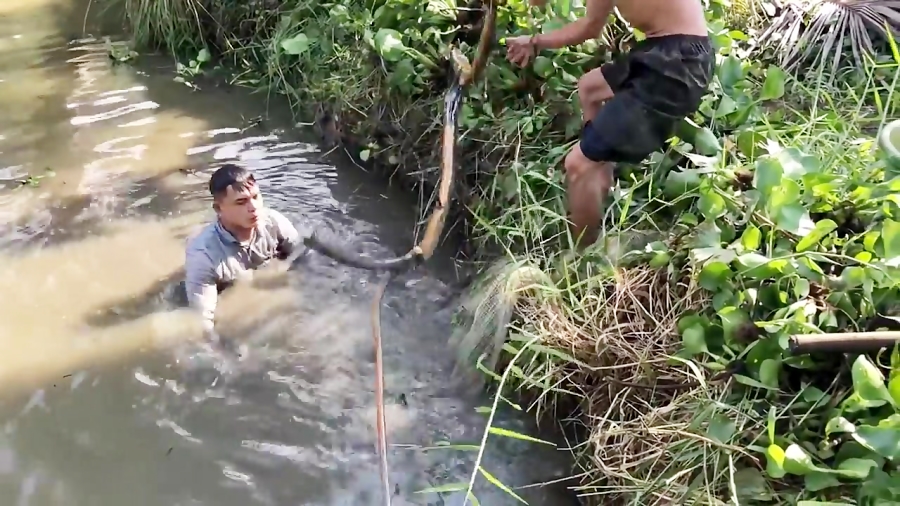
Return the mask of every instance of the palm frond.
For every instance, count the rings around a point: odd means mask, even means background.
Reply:
[[[900,0],[791,0],[784,3],[780,12],[760,37],[761,47],[774,50],[780,66],[790,71],[795,71],[807,62],[814,68],[833,76],[847,64],[846,57],[851,55],[853,65],[857,68],[863,68],[866,58],[875,56],[880,43],[888,39],[888,31],[895,36],[900,34]]]

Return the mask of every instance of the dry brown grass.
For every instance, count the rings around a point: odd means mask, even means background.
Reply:
[[[577,290],[561,291],[535,283],[544,277],[533,274],[515,277],[506,272],[506,289],[512,289],[510,279],[528,280],[514,288],[519,297],[505,298],[515,304],[515,317],[500,367],[510,367],[509,358],[525,343],[538,339],[533,352],[524,354],[513,366],[512,387],[528,387],[530,406],[542,415],[554,410],[554,420],[570,417],[580,426],[578,443],[572,448],[582,471],[580,493],[588,504],[627,504],[658,505],[722,503],[715,497],[728,494],[727,463],[720,458],[723,448],[737,455],[744,451],[706,436],[708,425],[728,407],[716,405],[728,385],[706,383],[712,374],[695,363],[675,358],[682,344],[677,321],[686,313],[702,311],[711,301],[688,277],[674,279],[667,271],[641,266],[611,270],[609,276],[599,275],[582,283]],[[500,296],[483,296],[478,307],[490,314],[504,313]]]

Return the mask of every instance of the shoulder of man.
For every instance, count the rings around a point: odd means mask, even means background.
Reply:
[[[186,268],[198,268],[203,267],[215,270],[215,264],[213,251],[217,237],[214,228],[215,224],[213,223],[205,226],[187,239],[185,252],[186,258]]]
[[[215,222],[203,225],[200,229],[195,229],[192,233],[188,235],[185,241],[185,246],[187,251],[207,249],[209,244],[211,243],[215,236]]]

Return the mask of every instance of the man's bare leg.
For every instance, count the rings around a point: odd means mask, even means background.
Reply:
[[[601,210],[603,202],[610,189],[612,181],[612,164],[594,162],[586,158],[577,144],[565,159],[566,180],[569,218],[572,223],[571,231],[575,239],[579,251],[592,244],[598,239],[602,215]],[[604,102],[613,97],[613,92],[603,75],[601,69],[597,68],[584,74],[578,81],[578,95],[584,123],[593,120],[597,115]]]
[[[586,73],[579,79],[577,88],[579,100],[581,106],[583,119],[585,123],[594,119],[597,115],[604,102],[612,98],[614,94],[602,73],[601,68],[597,68]]]
[[[580,145],[576,144],[565,159],[566,181],[569,218],[573,224],[571,229],[579,251],[592,244],[598,239],[602,216],[601,207],[612,185],[613,170],[614,164],[610,162],[594,162],[585,157],[581,150]]]

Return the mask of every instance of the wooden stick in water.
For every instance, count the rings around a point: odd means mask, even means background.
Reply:
[[[391,506],[391,495],[387,454],[386,426],[384,408],[384,384],[383,361],[380,313],[381,305],[386,287],[390,280],[390,272],[378,287],[372,305],[372,326],[375,354],[375,369],[376,420],[377,440],[376,447],[378,451],[380,460],[380,470],[384,504],[387,506]]]

